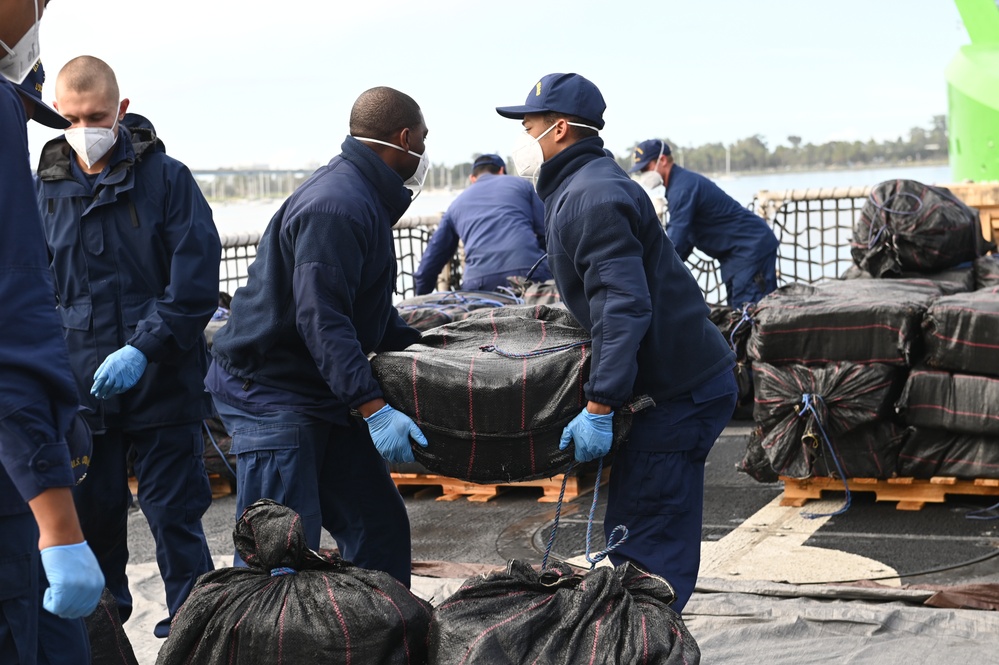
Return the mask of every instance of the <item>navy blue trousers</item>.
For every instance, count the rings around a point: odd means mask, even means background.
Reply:
[[[237,519],[248,505],[261,498],[269,498],[298,512],[301,517],[309,547],[318,550],[322,529],[326,529],[336,542],[342,557],[363,568],[386,571],[409,588],[411,577],[411,540],[409,519],[404,502],[392,480],[386,463],[377,451],[363,421],[351,419],[347,425],[341,426],[304,414],[288,411],[273,411],[258,415],[247,412],[215,399],[216,410],[232,438],[231,452],[237,456]],[[235,565],[242,564],[237,555]]]
[[[744,304],[749,303],[754,304],[760,301],[763,297],[777,289],[776,264],[777,254],[776,250],[772,254],[754,264],[746,265],[737,268],[725,282],[727,294],[728,305],[734,309],[741,309]]]
[[[636,414],[629,438],[615,454],[611,471],[604,528],[607,538],[617,525],[626,525],[629,538],[609,555],[615,566],[630,560],[647,571],[666,579],[676,591],[677,599],[671,607],[680,613],[694,590],[699,566],[703,514],[704,468],[709,451],[731,418],[737,395],[737,388],[731,368],[681,397]]]
[[[0,516],[0,664],[9,665],[90,665],[91,659],[86,627],[83,619],[63,620],[42,609],[43,592],[47,585],[38,550],[38,529],[30,512],[11,516]]]
[[[212,500],[210,485],[204,465],[201,425],[199,421],[191,424],[136,431],[110,429],[93,437],[93,452],[87,476],[74,490],[74,497],[84,534],[98,561],[106,579],[106,585],[115,597],[122,621],[127,620],[132,610],[132,598],[127,586],[126,567],[129,556],[127,540],[127,520],[132,498],[127,476],[127,457],[130,447],[136,451],[133,467],[138,484],[138,503],[149,524],[155,543],[157,564],[164,583],[169,614],[171,619],[186,599],[198,576],[214,569],[201,521]]]

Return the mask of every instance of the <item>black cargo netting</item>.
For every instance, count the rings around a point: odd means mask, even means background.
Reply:
[[[95,611],[85,618],[91,653],[91,663],[95,665],[139,665],[129,640],[123,629],[116,600],[109,590],[105,588]]]
[[[894,180],[881,183],[872,190],[868,201],[854,223],[851,251],[855,264],[875,276],[899,275],[907,271],[932,272],[947,269],[985,254],[989,247],[982,235],[978,213],[955,197],[949,190],[909,180]]]
[[[569,567],[559,562],[540,574],[524,561],[512,560],[505,571],[468,580],[461,589],[434,610],[429,639],[430,662],[439,665],[495,665],[499,663],[587,663],[603,665],[654,663],[661,665],[694,665],[700,662],[700,650],[680,616],[669,607],[675,597],[671,586],[661,578],[643,571],[629,563],[616,568],[599,567],[583,575],[573,573]]]
[[[936,476],[949,476],[964,480],[987,479],[999,479],[999,436],[970,435],[925,428],[910,428],[899,456],[899,475],[904,477],[929,478]]]
[[[842,361],[864,363],[911,364],[921,353],[921,321],[926,308],[941,293],[937,286],[924,280],[898,280],[835,281],[816,286],[794,284],[782,287],[759,302],[753,313],[753,331],[748,344],[748,354],[753,360],[776,364],[817,364]]]
[[[973,267],[975,278],[975,287],[978,289],[999,287],[999,255],[993,254],[975,260]]]
[[[969,293],[941,297],[929,307],[923,321],[924,340],[926,352],[925,363],[934,368],[963,373],[999,376],[999,286]]]
[[[265,498],[248,506],[234,528],[234,544],[249,568],[226,568],[203,574],[172,622],[170,635],[158,654],[157,665],[257,665],[262,663],[387,664],[424,664],[431,607],[386,573],[356,567],[331,552],[309,551],[298,513]]]
[[[779,367],[757,362],[753,367],[756,384],[756,402],[755,419],[761,429],[761,436],[750,438],[750,445],[740,469],[757,479],[766,482],[773,477],[761,468],[760,448],[776,474],[796,478],[817,476],[838,477],[888,477],[894,474],[900,440],[888,419],[905,370],[882,364],[860,365],[845,362],[815,367],[795,365]]]
[[[433,473],[480,483],[503,483],[550,477],[566,470],[573,459],[573,449],[559,450],[561,431],[585,406],[584,386],[589,374],[591,349],[589,335],[564,308],[543,306],[511,306],[473,313],[466,319],[441,326],[424,333],[420,342],[402,351],[378,354],[371,361],[388,403],[413,418],[430,442],[427,448],[413,445],[416,460]],[[648,404],[647,397],[616,411],[614,421],[614,446],[618,445],[630,431],[631,413]]]
[[[496,292],[470,291],[448,291],[410,297],[399,302],[395,306],[406,323],[414,328],[423,331],[451,322],[464,319],[473,311],[511,305],[520,304],[520,300],[510,295]]]
[[[898,409],[905,423],[912,426],[975,435],[999,436],[999,378],[934,371],[913,370],[898,401]]]

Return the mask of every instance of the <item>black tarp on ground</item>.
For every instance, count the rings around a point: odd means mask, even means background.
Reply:
[[[756,363],[753,368],[756,384],[756,408],[754,416],[764,435],[758,442],[775,473],[779,475],[801,478],[832,475],[834,453],[840,461],[845,477],[890,477],[894,472],[900,442],[887,419],[905,370],[881,364],[864,365],[841,363],[811,367],[798,365],[780,366]],[[760,467],[759,450],[748,450],[740,470],[756,469]],[[805,409],[803,399],[806,394],[822,398],[811,398],[819,419]],[[823,429],[834,450],[830,451],[822,433]]]
[[[911,180],[884,181],[875,187],[854,223],[851,250],[855,265],[877,277],[902,274],[907,271],[932,272],[943,270],[986,254],[988,246],[982,235],[978,212],[957,199],[947,188],[930,186]]]
[[[517,304],[519,300],[509,295],[496,292],[472,291],[453,291],[451,292],[438,292],[404,299],[395,304],[403,320],[412,327],[422,331],[453,321],[464,319],[473,311]]]
[[[910,365],[921,353],[921,321],[927,307],[941,293],[936,285],[924,281],[880,280],[835,281],[816,286],[793,284],[778,289],[760,301],[753,312],[753,331],[746,350],[751,360],[775,364],[821,364],[838,361]]]
[[[925,351],[925,364],[933,368],[963,373],[999,376],[999,286],[968,293],[941,297],[928,308],[923,320],[923,327]]]
[[[944,295],[972,291],[977,288],[976,283],[975,271],[971,263],[967,263],[960,266],[934,273],[921,273],[913,271],[903,273],[897,277],[908,281],[919,280],[935,284]],[[874,279],[872,274],[854,265],[848,268],[839,278],[844,280],[861,279]],[[887,278],[895,278],[895,275],[886,275]]]
[[[975,276],[975,284],[977,289],[999,287],[999,254],[991,254],[975,260],[973,265]]]
[[[91,650],[91,665],[138,665],[132,646],[122,626],[116,600],[109,590],[105,588],[95,611],[85,619]]]
[[[615,568],[601,566],[581,576],[563,564],[557,564],[540,574],[524,561],[512,560],[504,572],[472,578],[434,610],[429,637],[430,664],[437,665],[493,665],[509,663],[618,665],[622,664],[695,665],[701,661],[698,646],[681,619],[669,606],[675,597],[671,586],[663,579],[640,570],[631,563]]]
[[[552,476],[565,471],[573,460],[573,449],[558,450],[562,430],[587,403],[582,389],[588,377],[591,353],[589,335],[564,308],[542,306],[514,306],[473,313],[468,318],[424,332],[420,342],[402,351],[378,354],[371,363],[388,402],[414,419],[430,442],[427,448],[413,445],[415,460],[434,473],[480,483],[504,483]],[[616,410],[614,422],[615,445],[625,438],[630,428],[629,407]],[[647,404],[641,401],[630,408],[634,409]]]
[[[307,546],[299,514],[286,507],[264,498],[248,506],[234,528],[233,539],[237,550],[249,567],[219,569],[202,575],[173,620],[170,635],[159,653],[156,665],[257,665],[262,663],[385,664],[424,664],[431,607],[386,573],[358,568],[329,552],[312,552]]]
[[[897,404],[897,408],[905,424],[917,427],[975,435],[999,436],[999,378],[925,370],[912,370]]]
[[[923,428],[909,428],[899,456],[898,472],[900,476],[926,479],[936,476],[951,476],[965,480],[984,478],[999,479],[999,436],[977,436]]]

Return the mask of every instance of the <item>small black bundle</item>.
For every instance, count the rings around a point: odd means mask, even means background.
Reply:
[[[85,618],[85,622],[90,643],[91,665],[139,665],[129,640],[123,629],[116,600],[109,590],[105,588],[95,611]]]
[[[402,351],[377,354],[371,361],[388,403],[410,416],[427,436],[429,447],[413,446],[416,461],[433,473],[480,483],[503,483],[550,477],[566,470],[574,458],[572,449],[558,450],[562,430],[585,406],[584,386],[589,376],[591,349],[589,335],[565,309],[541,305],[508,307],[473,313],[464,319],[425,332],[420,341]],[[614,421],[615,446],[630,432],[631,414],[651,402],[647,397],[616,411]]]
[[[751,364],[747,351],[747,347],[753,324],[752,313],[753,308],[749,305],[740,310],[720,305],[709,305],[709,319],[716,325],[736,355],[736,366],[734,372],[738,389],[737,401],[733,417],[740,420],[751,419],[754,406],[754,391]]]
[[[924,342],[926,349],[925,363],[930,367],[957,372],[999,376],[999,292],[999,286],[969,293],[941,297],[929,307],[923,321]]]
[[[496,292],[472,291],[450,291],[433,293],[401,300],[395,306],[406,323],[417,330],[424,331],[449,322],[464,319],[473,311],[517,304],[518,300],[508,295]]]
[[[387,573],[354,567],[334,553],[309,551],[299,515],[286,507],[264,498],[248,506],[234,528],[233,541],[248,568],[229,568],[212,571],[202,576],[172,621],[170,636],[158,654],[157,665],[219,665],[273,663],[311,663],[424,664],[431,608]]]
[[[816,367],[793,365],[779,367],[758,362],[754,367],[757,393],[755,419],[764,432],[759,444],[776,474],[798,478],[815,476],[868,477],[886,478],[894,474],[900,440],[886,419],[899,389],[903,369],[881,364],[863,365],[848,363],[837,363]],[[749,450],[743,466],[749,469],[759,467],[759,451]]]
[[[907,425],[916,427],[949,431],[955,433],[999,437],[999,378],[975,375],[921,370],[912,370],[896,407]]]
[[[999,287],[999,255],[995,254],[991,254],[975,260],[973,266],[975,278],[975,285],[977,289]]]
[[[900,280],[860,280],[838,281],[816,286],[793,284],[778,289],[759,302],[753,313],[753,332],[748,345],[748,354],[754,360],[774,364],[816,364],[832,362],[882,363],[908,366],[921,352],[921,321],[926,309],[932,300],[940,295],[940,288],[930,282]]]
[[[900,275],[907,271],[936,272],[982,256],[990,249],[982,234],[978,212],[957,199],[947,188],[929,186],[910,180],[884,181],[875,187],[854,224],[851,251],[855,264],[878,278],[888,275]]]
[[[505,571],[468,580],[456,593],[434,610],[429,637],[430,663],[437,665],[494,665],[500,663],[535,663],[542,664],[587,663],[603,665],[631,664],[694,665],[700,662],[700,649],[679,615],[669,608],[676,596],[668,582],[629,563],[615,568],[601,566],[581,576],[560,562],[540,573],[523,561],[512,560]]]

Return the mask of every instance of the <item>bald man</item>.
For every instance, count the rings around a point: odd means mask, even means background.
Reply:
[[[220,242],[209,207],[187,167],[167,155],[149,120],[127,112],[129,100],[121,97],[114,71],[97,57],[81,56],[68,62],[57,76],[55,108],[71,123],[64,135],[44,145],[38,169],[38,203],[51,260],[59,311],[81,400],[90,411],[89,423],[95,435],[88,480],[73,491],[84,533],[94,549],[124,622],[133,609],[125,572],[127,561],[127,513],[132,501],[127,475],[127,456],[134,449],[139,503],[153,533],[170,616],[157,623],[155,635],[167,636],[170,621],[186,598],[197,577],[213,568],[200,518],[211,503],[211,492],[203,461],[202,420],[212,414],[211,403],[202,385],[209,360],[203,330],[217,307]]]
[[[282,206],[263,233],[245,285],[234,294],[229,321],[213,338],[213,361],[206,382],[222,421],[233,438],[232,450],[237,456],[237,516],[256,499],[271,498],[300,513],[309,546],[316,549],[324,527],[335,539],[344,558],[361,567],[387,572],[409,587],[411,563],[410,527],[406,508],[383,461],[412,461],[411,439],[424,446],[427,441],[412,420],[386,403],[366,357],[370,352],[400,350],[419,339],[420,333],[404,323],[392,303],[396,266],[392,230],[422,186],[428,165],[425,142],[428,131],[420,108],[410,96],[383,86],[361,93],[350,113],[350,133],[341,145],[341,154],[313,174]]]

